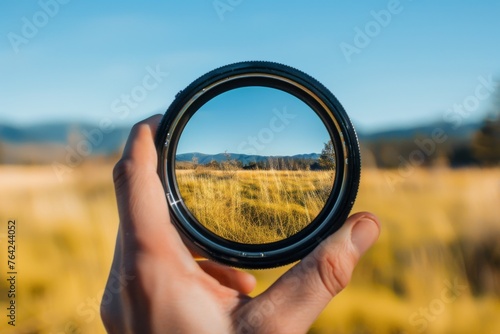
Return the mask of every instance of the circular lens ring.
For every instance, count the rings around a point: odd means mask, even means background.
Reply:
[[[163,185],[170,210],[171,219],[186,244],[196,253],[221,263],[242,268],[271,268],[291,263],[301,259],[311,251],[324,239],[339,229],[344,222],[353,206],[359,185],[361,164],[359,146],[356,133],[343,107],[328,89],[312,77],[292,67],[272,62],[250,61],[227,65],[209,72],[196,80],[185,89],[177,94],[161,121],[156,135],[155,142],[158,155],[158,172]],[[210,231],[197,221],[182,201],[175,177],[175,155],[178,141],[183,130],[188,121],[201,106],[213,98],[233,89],[253,86],[269,87],[284,91],[300,99],[313,109],[323,122],[332,139],[336,153],[336,162],[335,179],[331,193],[324,207],[315,219],[301,231],[283,240],[265,244],[245,244],[231,241],[220,237]]]

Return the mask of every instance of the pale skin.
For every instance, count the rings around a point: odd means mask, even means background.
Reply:
[[[365,212],[357,213],[348,218],[342,228],[326,239],[309,255],[290,269],[264,292],[256,297],[247,295],[255,288],[256,280],[251,274],[207,260],[199,260],[183,243],[177,231],[170,222],[168,207],[163,188],[156,171],[157,159],[153,138],[161,116],[155,115],[137,124],[133,127],[121,159],[116,165],[113,172],[120,222],[113,262],[106,289],[108,293],[101,306],[101,314],[106,330],[112,333],[305,333],[328,303],[348,284],[355,266],[359,259],[379,237],[380,223],[373,214]],[[120,277],[121,285],[118,292],[116,288],[116,272]]]

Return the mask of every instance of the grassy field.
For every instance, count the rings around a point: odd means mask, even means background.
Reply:
[[[258,244],[282,240],[298,232],[308,225],[318,214],[323,207],[332,189],[334,171],[286,171],[266,170],[244,171],[240,170],[228,172],[213,170],[200,171],[196,170],[177,170],[176,174],[179,190],[188,208],[203,225],[216,234],[230,240],[245,243]]]
[[[361,185],[355,210],[369,210],[377,214],[383,223],[383,231],[379,241],[364,257],[353,275],[352,284],[331,302],[311,329],[311,333],[492,333],[500,333],[500,220],[499,216],[500,190],[500,169],[465,169],[461,170],[436,169],[432,170],[416,170],[404,179],[395,171],[363,170]],[[111,262],[118,221],[111,179],[111,164],[78,168],[60,183],[50,167],[0,167],[0,261],[2,270],[0,284],[1,333],[103,333],[98,307]],[[7,282],[5,278],[6,248],[6,224],[8,219],[17,219],[18,316],[16,328],[9,327],[5,316]],[[259,280],[256,295],[271,284],[286,268],[253,272]]]

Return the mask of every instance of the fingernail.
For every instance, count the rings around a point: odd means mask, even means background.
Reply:
[[[379,230],[378,226],[375,221],[369,218],[363,218],[357,222],[352,229],[351,234],[351,240],[353,244],[357,249],[360,255],[361,254],[365,253],[368,248],[378,239],[379,234]]]

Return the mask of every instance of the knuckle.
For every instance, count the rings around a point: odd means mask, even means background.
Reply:
[[[113,181],[115,185],[116,188],[120,188],[130,179],[133,174],[134,168],[135,170],[132,160],[121,158],[115,165],[113,169]]]
[[[122,275],[126,277],[139,277],[141,273],[140,266],[140,262],[138,258],[140,255],[136,254],[141,252],[137,249],[131,249],[130,251],[125,253],[126,258],[123,260],[121,270]],[[129,248],[138,248],[133,245]]]
[[[318,261],[318,269],[321,280],[325,288],[331,295],[333,297],[343,290],[347,285],[351,278],[354,265],[353,258],[345,252],[329,252],[322,255],[322,260]]]

